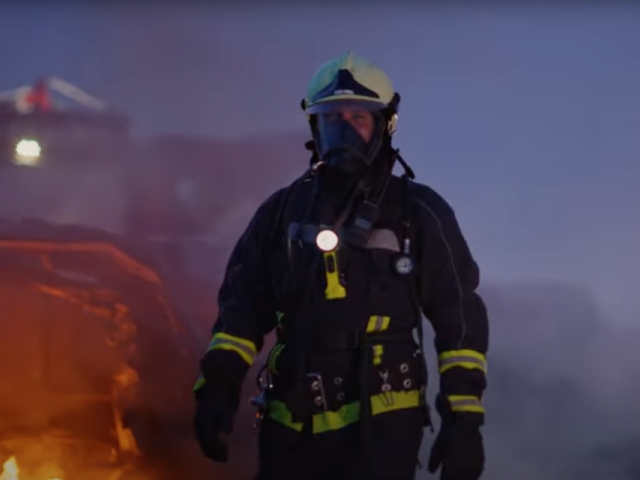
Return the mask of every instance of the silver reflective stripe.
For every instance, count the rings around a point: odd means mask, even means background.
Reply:
[[[438,361],[441,369],[445,367],[453,364],[468,363],[474,364],[480,367],[485,372],[487,368],[486,362],[474,357],[468,356],[458,356],[450,358],[445,359]]]
[[[241,343],[230,339],[222,338],[215,338],[210,344],[209,349],[213,349],[218,345],[222,345],[224,344],[233,346],[237,349],[242,351],[248,354],[252,359],[255,355],[255,353],[252,349]]]
[[[382,331],[384,324],[384,317],[382,316],[376,316],[375,319],[375,323],[373,328],[372,331]]]

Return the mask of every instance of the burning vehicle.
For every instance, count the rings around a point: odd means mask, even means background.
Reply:
[[[60,79],[47,77],[27,86],[0,93],[0,347],[0,480],[212,480],[236,480],[252,478],[256,452],[250,396],[255,393],[255,372],[249,373],[231,445],[232,457],[230,465],[215,465],[201,454],[192,433],[193,389],[200,359],[216,314],[216,291],[232,245],[258,202],[282,180],[280,173],[300,164],[305,139],[297,136],[235,143],[177,136],[133,141],[129,135],[129,120],[98,99]],[[247,165],[252,165],[257,174],[247,175]]]
[[[177,438],[189,438],[188,419],[191,412],[191,390],[198,351],[193,348],[194,333],[178,322],[170,293],[150,261],[116,236],[101,231],[77,227],[58,227],[38,221],[1,221],[0,226],[0,302],[3,312],[0,328],[0,453],[5,459],[1,480],[103,480],[157,478],[144,476],[149,469],[146,457],[155,457]],[[172,453],[172,459],[179,463],[177,451]]]

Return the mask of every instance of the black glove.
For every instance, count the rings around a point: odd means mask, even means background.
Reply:
[[[233,422],[237,406],[237,402],[233,402],[228,392],[220,392],[214,393],[208,392],[204,392],[198,399],[194,419],[195,434],[198,442],[204,455],[214,461],[222,463],[227,463],[229,456],[229,450],[227,436],[233,431]]]
[[[235,352],[219,350],[213,350],[206,353],[201,362],[201,372],[207,380],[206,384],[195,393],[197,405],[194,420],[196,438],[205,456],[217,462],[224,463],[228,462],[229,452],[227,437],[232,431],[234,418],[239,406],[243,379],[249,367]]]
[[[479,480],[484,470],[485,460],[483,438],[480,429],[483,420],[479,414],[462,412],[456,413],[451,411],[448,402],[444,397],[439,395],[436,401],[436,407],[442,419],[441,427],[431,450],[428,467],[429,472],[434,473],[441,467],[440,480]]]

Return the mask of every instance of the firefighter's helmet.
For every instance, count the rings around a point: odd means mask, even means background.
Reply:
[[[383,111],[388,121],[388,134],[392,134],[395,130],[398,106],[400,98],[387,74],[378,66],[367,60],[349,51],[330,60],[321,66],[312,77],[308,86],[306,96],[302,102],[302,107],[308,116],[329,112],[338,107],[343,108],[345,104],[353,104],[355,107]]]

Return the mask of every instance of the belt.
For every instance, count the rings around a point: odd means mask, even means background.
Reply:
[[[331,350],[356,350],[374,344],[402,343],[407,342],[415,343],[412,331],[386,332],[363,333],[356,331],[349,331],[341,335],[330,335],[325,338],[321,335],[316,344]],[[278,336],[278,343],[290,344],[292,340],[287,334],[282,334]]]

